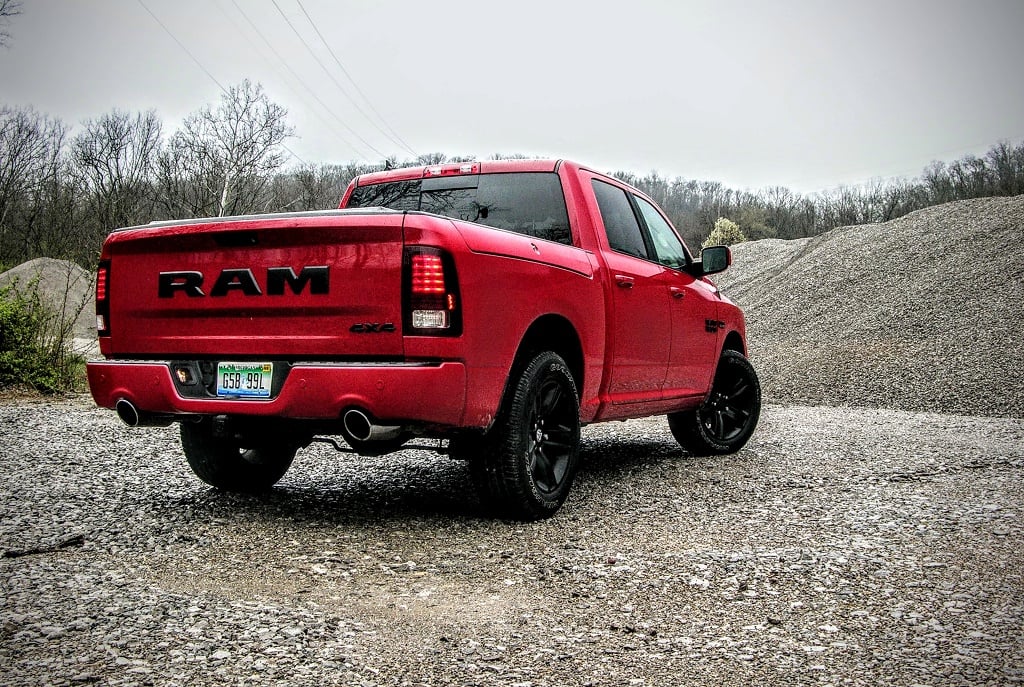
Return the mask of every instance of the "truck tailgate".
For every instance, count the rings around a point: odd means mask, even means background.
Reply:
[[[358,359],[401,357],[403,351],[401,303],[402,299],[403,214],[370,210],[362,212],[341,211],[209,220],[134,228],[112,234],[103,257],[109,261],[109,340],[100,342],[106,356],[216,357]]]

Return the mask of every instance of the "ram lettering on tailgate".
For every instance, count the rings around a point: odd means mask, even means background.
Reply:
[[[308,284],[310,294],[321,295],[329,293],[329,266],[305,266],[297,276],[291,266],[267,268],[266,273],[266,296],[285,295],[287,287],[295,295],[301,294]],[[191,297],[202,297],[206,295],[203,290],[204,274],[198,271],[171,271],[159,273],[158,284],[158,297],[163,298],[172,298],[179,292]],[[247,268],[222,269],[208,294],[213,297],[225,296],[232,291],[237,291],[249,296],[257,296],[265,294],[251,269]]]

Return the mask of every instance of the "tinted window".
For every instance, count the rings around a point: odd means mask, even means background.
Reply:
[[[565,202],[558,176],[554,173],[513,173],[438,177],[412,181],[384,183],[356,188],[347,207],[363,207],[378,205],[398,210],[419,210],[571,245],[572,241]]]
[[[635,200],[646,225],[659,263],[675,269],[679,269],[687,265],[687,257],[682,244],[672,228],[653,205],[642,198],[634,196]]]
[[[354,189],[346,207],[383,207],[403,211],[418,209],[421,180],[417,180],[393,182],[358,187]]]
[[[647,250],[643,240],[640,227],[626,193],[621,188],[593,179],[592,184],[601,214],[610,247],[617,251],[642,258],[648,258]]]

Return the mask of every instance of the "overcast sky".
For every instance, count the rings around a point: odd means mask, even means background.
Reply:
[[[561,2],[557,0],[502,2],[447,0],[412,1],[242,0],[23,0],[22,13],[11,22],[9,47],[0,49],[0,105],[31,105],[72,125],[114,109],[157,110],[168,135],[187,114],[218,100],[221,88],[248,79],[262,83],[271,98],[286,107],[297,135],[288,145],[305,162],[379,161],[386,155],[410,158],[408,150],[484,157],[503,152],[569,158],[603,169],[717,180],[741,189],[781,184],[806,193],[881,177],[917,176],[928,162],[982,153],[998,140],[1024,141],[1024,0],[853,0]],[[306,15],[330,45],[329,53]]]

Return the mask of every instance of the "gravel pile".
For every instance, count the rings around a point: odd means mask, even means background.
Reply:
[[[1024,420],[863,409],[769,406],[751,444],[736,456],[695,459],[681,453],[661,418],[589,427],[584,432],[584,467],[564,511],[550,521],[523,526],[479,518],[465,465],[428,452],[408,451],[372,460],[337,454],[320,444],[303,451],[276,491],[261,498],[221,495],[191,477],[172,429],[130,430],[83,399],[55,403],[8,402],[0,407],[0,685],[485,685],[549,687],[568,685],[1004,685],[1024,682],[1024,517]]]
[[[1020,372],[1024,345],[1024,196],[961,201],[925,209],[884,224],[844,227],[813,238],[790,241],[764,240],[734,246],[734,266],[718,279],[724,292],[746,310],[751,356],[762,377],[765,397],[769,402],[883,407],[1024,418],[1024,376]]]
[[[98,355],[96,336],[93,276],[77,264],[69,261],[44,257],[28,261],[0,274],[0,289],[11,285],[20,290],[34,288],[50,311],[60,317],[60,326],[68,322],[74,351],[88,355]]]

